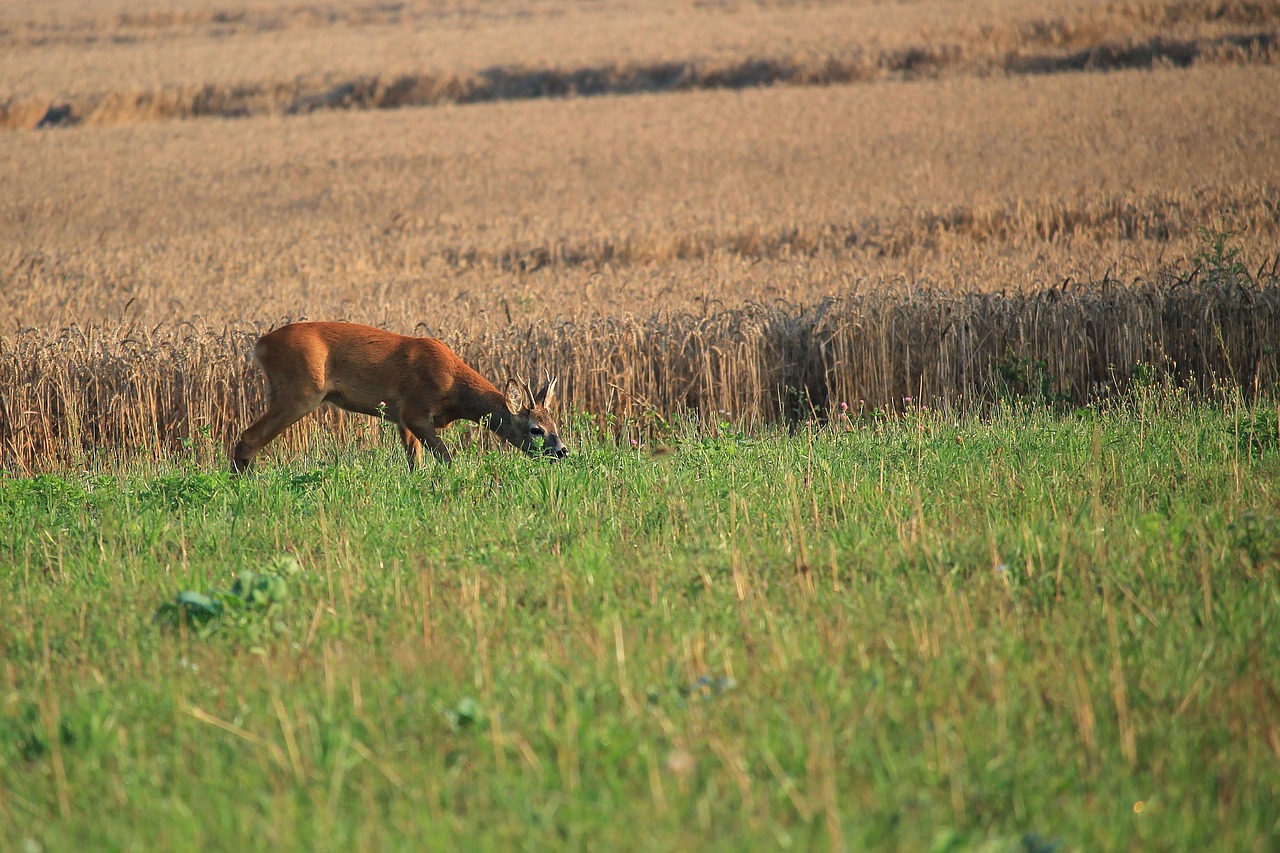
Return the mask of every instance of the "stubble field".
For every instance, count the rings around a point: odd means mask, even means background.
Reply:
[[[13,613],[0,632],[0,835],[40,849],[262,846],[405,849],[428,844],[953,849],[1269,849],[1278,835],[1280,727],[1274,640],[1280,295],[1280,4],[1219,2],[721,3],[534,0],[383,3],[3,1],[0,15],[0,580]],[[225,449],[263,404],[262,381],[247,356],[255,335],[300,318],[349,320],[442,337],[486,376],[558,374],[570,460],[552,469],[510,457],[476,429],[450,429],[457,465],[408,474],[386,432],[333,412],[299,425],[265,451],[260,475],[226,476]],[[180,590],[223,590],[211,633],[149,621]],[[242,571],[278,578],[289,601],[229,592]]]

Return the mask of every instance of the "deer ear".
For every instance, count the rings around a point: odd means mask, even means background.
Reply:
[[[506,386],[506,390],[505,394],[507,407],[512,414],[517,414],[522,410],[529,407],[526,404],[526,389],[515,379],[509,379]]]
[[[557,379],[553,377],[534,395],[534,402],[545,407],[549,407],[554,397]]]

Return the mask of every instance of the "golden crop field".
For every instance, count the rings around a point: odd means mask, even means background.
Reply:
[[[542,0],[363,3],[0,1],[0,467],[25,471],[72,463],[91,451],[164,453],[205,425],[224,444],[261,404],[261,380],[247,359],[252,336],[291,319],[347,319],[443,337],[488,376],[555,371],[570,407],[627,415],[685,410],[752,423],[816,414],[838,399],[897,406],[906,395],[953,405],[990,396],[1000,375],[1031,364],[1059,396],[1082,402],[1121,384],[1139,361],[1170,367],[1185,381],[1264,387],[1275,380],[1280,311],[1275,262],[1280,256],[1280,3],[1184,2],[655,2]]]

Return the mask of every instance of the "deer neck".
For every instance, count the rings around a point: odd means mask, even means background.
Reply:
[[[496,431],[503,420],[510,420],[511,416],[507,404],[506,397],[494,386],[482,377],[477,374],[462,380],[462,392],[459,396],[457,417],[486,425],[492,430]]]

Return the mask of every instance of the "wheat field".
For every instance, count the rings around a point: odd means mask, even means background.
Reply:
[[[1042,394],[1079,403],[1117,392],[1140,364],[1206,389],[1226,383],[1255,392],[1274,383],[1280,217],[1280,108],[1276,37],[1280,3],[741,3],[412,2],[395,4],[56,2],[10,2],[0,13],[0,463],[20,472],[77,464],[93,453],[167,454],[203,427],[225,444],[261,404],[261,382],[246,358],[253,336],[291,319],[345,319],[442,337],[485,374],[557,372],[568,407],[626,418],[686,411],[747,424],[816,417],[836,401],[900,408],[905,397],[954,407],[991,400],[1035,374]]]

